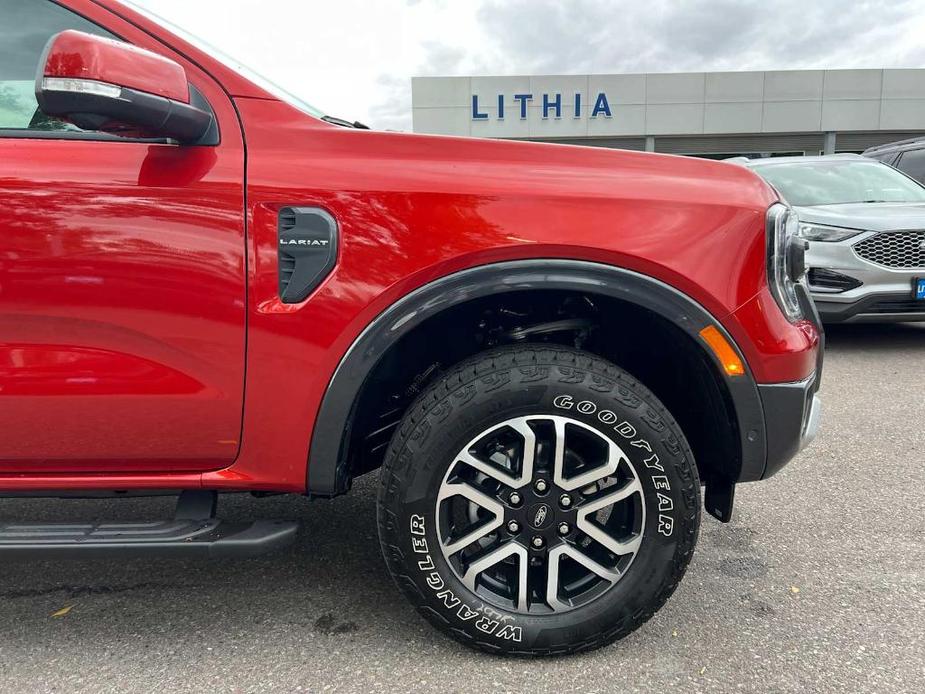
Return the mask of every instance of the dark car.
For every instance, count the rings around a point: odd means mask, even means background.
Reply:
[[[878,146],[867,149],[862,154],[867,157],[875,159],[895,167],[921,183],[925,184],[925,137],[919,137]]]

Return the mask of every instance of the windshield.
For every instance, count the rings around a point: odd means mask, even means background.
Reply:
[[[875,161],[814,161],[760,166],[753,169],[776,188],[789,204],[797,206],[811,206],[850,203],[879,202],[925,202],[925,188],[889,166]]]
[[[282,100],[310,115],[319,118],[324,117],[325,113],[282,88],[198,37],[194,36],[184,29],[130,0],[122,0],[122,2],[150,19],[240,74],[253,83]]]

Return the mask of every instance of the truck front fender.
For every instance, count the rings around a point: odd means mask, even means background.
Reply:
[[[760,479],[765,469],[767,450],[764,414],[757,386],[741,351],[719,322],[697,302],[668,284],[637,272],[593,262],[555,259],[502,262],[474,267],[440,278],[413,291],[386,309],[365,328],[342,358],[326,390],[315,425],[309,454],[307,488],[309,495],[332,496],[345,492],[349,486],[348,464],[353,412],[366,379],[389,348],[425,321],[456,305],[490,295],[548,289],[574,291],[592,295],[602,295],[640,306],[661,316],[685,332],[704,350],[721,374],[721,364],[700,338],[699,331],[710,325],[715,326],[738,353],[747,371],[741,376],[724,379],[736,414],[741,460],[738,481]]]

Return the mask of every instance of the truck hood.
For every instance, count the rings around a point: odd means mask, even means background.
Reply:
[[[794,206],[801,221],[810,223],[870,231],[882,231],[916,229],[925,229],[925,203],[848,203],[844,204],[812,206]]]
[[[704,159],[594,147],[355,129],[338,126],[309,116],[289,104],[276,100],[235,97],[249,146],[259,147],[264,159],[273,160],[275,174],[281,187],[296,185],[300,176],[322,177],[327,188],[356,190],[359,185],[368,190],[476,196],[481,200],[581,200],[583,205],[604,205],[619,200],[656,205],[663,209],[701,205],[712,209],[733,208],[761,214],[779,197],[757,173],[738,165]]]
[[[393,185],[419,185],[423,176],[429,189],[445,183],[454,193],[507,196],[555,196],[607,200],[624,199],[660,201],[666,204],[696,202],[703,205],[734,206],[764,210],[778,197],[771,187],[758,175],[743,167],[711,160],[606,148],[547,143],[354,130],[334,127],[329,137],[344,139],[360,137],[369,143],[365,148],[363,166],[368,172],[381,163],[383,173]]]

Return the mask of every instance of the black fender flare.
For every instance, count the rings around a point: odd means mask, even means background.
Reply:
[[[735,349],[745,366],[746,374],[724,379],[736,413],[741,462],[738,481],[758,480],[763,476],[767,458],[765,419],[758,388],[742,352],[720,323],[701,305],[675,288],[657,279],[632,271],[595,262],[555,259],[501,262],[473,267],[437,279],[411,292],[380,313],[356,339],[341,360],[329,383],[316,418],[308,460],[307,491],[312,496],[332,496],[345,492],[349,484],[347,473],[348,449],[354,408],[367,376],[391,346],[426,320],[451,307],[474,299],[494,294],[542,289],[568,290],[611,297],[651,310],[677,326],[703,348],[721,375],[721,364],[700,338],[699,332],[708,325],[714,325]]]

